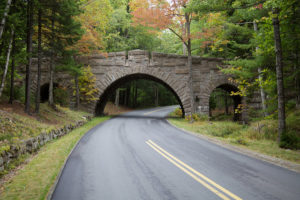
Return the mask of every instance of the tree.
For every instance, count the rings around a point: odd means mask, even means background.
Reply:
[[[10,90],[10,94],[9,103],[12,104],[14,99],[14,81],[15,65],[15,58],[16,46],[15,41],[16,43],[15,34],[13,34],[12,43],[12,56],[11,69],[11,73]]]
[[[40,107],[40,90],[41,84],[40,86],[41,78],[41,71],[42,53],[42,9],[40,4],[39,6],[40,6],[38,10],[38,63],[37,78],[36,95],[35,104],[36,102],[35,111],[37,113],[39,113]],[[41,0],[40,3],[41,4]]]
[[[105,40],[106,50],[107,52],[126,51],[136,49],[142,49],[150,51],[154,49],[158,45],[159,41],[156,37],[156,34],[148,32],[146,27],[140,26],[132,26],[132,17],[130,13],[130,3],[126,1],[118,0],[116,1],[112,1],[112,5],[114,8],[110,16],[106,32],[104,40]]]
[[[80,40],[79,40],[70,48],[75,51],[79,54],[83,55],[87,55],[93,53],[99,53],[105,49],[105,44],[104,40],[106,31],[108,27],[108,23],[110,15],[111,15],[112,9],[108,0],[99,0],[84,4],[82,8],[83,12],[75,18],[76,20],[82,24],[82,28],[84,32]],[[87,0],[83,2],[88,2]]]
[[[293,94],[297,106],[299,97],[299,69],[296,67],[299,62],[298,40],[297,33],[300,29],[299,18],[300,20],[299,10],[300,2],[296,0],[285,0],[281,1],[277,0],[244,0],[226,1],[219,0],[215,1],[193,1],[193,8],[199,12],[205,12],[205,10],[216,12],[222,11],[227,13],[228,19],[240,26],[251,27],[253,20],[257,21],[260,28],[249,43],[251,48],[259,47],[254,51],[249,49],[250,54],[243,57],[240,56],[229,62],[233,66],[225,70],[229,73],[236,75],[235,80],[245,92],[260,86],[268,93],[269,98],[267,102],[272,105],[267,107],[274,115],[278,113],[278,141],[280,141],[281,136],[285,129],[285,100],[288,100],[292,97],[284,95],[284,89],[290,90],[288,92]],[[279,34],[282,30],[285,34]],[[285,66],[283,74],[283,62]],[[254,78],[260,76],[258,79]],[[296,90],[289,89],[296,88]]]
[[[132,2],[131,6],[134,23],[142,26],[149,27],[151,31],[159,30],[163,30],[168,29],[178,37],[186,47],[188,54],[188,59],[187,64],[189,71],[190,76],[188,82],[190,90],[190,99],[191,105],[194,105],[194,97],[192,83],[192,49],[191,42],[192,36],[191,31],[192,13],[187,11],[186,9],[188,5],[188,0],[173,0],[169,3],[170,2],[162,0],[160,1],[150,1],[138,0]],[[192,108],[191,113],[195,112],[194,108]]]
[[[6,20],[9,10],[12,0],[7,0],[7,1],[4,11],[3,16],[1,20],[0,27],[0,39],[1,39],[3,34]]]
[[[4,72],[2,77],[2,81],[0,87],[0,97],[1,97],[3,89],[4,89],[5,82],[8,69],[9,61],[10,61],[10,57],[12,46],[12,44],[14,36],[14,30],[11,30],[11,33],[9,45],[7,52],[6,60],[4,68]]]
[[[47,20],[50,25],[50,30],[48,30],[48,34],[45,34],[47,42],[47,50],[50,56],[50,63],[49,78],[50,76],[49,85],[49,97],[48,102],[50,106],[55,107],[54,103],[53,92],[53,88],[54,74],[57,62],[59,62],[59,58],[63,58],[65,53],[71,49],[70,46],[74,45],[82,36],[82,31],[80,23],[75,18],[80,14],[79,1],[77,0],[63,1],[63,2],[52,0],[50,5],[50,9],[48,12]]]
[[[27,5],[27,44],[26,48],[27,54],[26,75],[25,90],[25,112],[29,114],[30,112],[30,91],[31,73],[32,55],[32,44],[33,26],[33,0],[28,0]]]
[[[83,70],[82,75],[78,77],[78,82],[80,94],[80,100],[83,102],[89,102],[96,101],[98,98],[98,96],[95,96],[98,94],[98,90],[96,87],[96,78],[92,72],[90,66],[86,66],[88,67],[84,67]],[[77,89],[76,87],[76,89],[75,92]]]
[[[75,102],[75,109],[77,110],[79,109],[80,97],[80,89],[78,77],[83,75],[82,67],[83,67],[82,65],[77,63],[75,58],[76,52],[72,51],[66,51],[63,56],[63,58],[60,65],[57,66],[57,70],[66,72],[73,76],[74,78],[74,84]]]
[[[55,10],[54,12],[55,7],[53,5],[51,13],[51,40],[50,44],[51,48],[50,51],[50,61],[49,78],[50,76],[49,83],[49,95],[48,104],[53,107],[55,106],[54,103],[53,93],[54,69],[54,62],[55,42]]]
[[[280,33],[279,22],[278,16],[279,12],[278,8],[274,8],[272,12],[273,13],[272,22],[273,20],[274,34],[275,49],[276,57],[276,69],[277,85],[278,105],[278,142],[280,142],[281,136],[284,132],[286,127],[285,118],[285,104],[284,95],[283,74],[283,67],[282,50]]]
[[[267,116],[266,105],[266,95],[264,90],[262,80],[263,82],[262,71],[262,70],[260,66],[258,68],[258,74],[259,84],[261,99],[262,108],[264,113],[264,116]],[[253,21],[254,31],[256,32],[258,31],[257,24],[255,20]],[[260,48],[256,47],[256,53],[260,50],[258,49]]]
[[[26,63],[26,55],[24,46],[24,42],[26,37],[26,28],[24,31],[24,27],[26,27],[26,16],[24,19],[24,15],[26,15],[26,2],[22,1],[19,1],[15,0],[11,5],[10,10],[7,17],[6,30],[5,32],[4,30],[3,40],[8,40],[10,39],[6,36],[11,34],[11,30],[14,30],[12,45],[11,59],[10,80],[9,103],[12,104],[15,97],[14,79],[17,74],[16,69],[15,71],[15,66],[22,64],[22,65]]]

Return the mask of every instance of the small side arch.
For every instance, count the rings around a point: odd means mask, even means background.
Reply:
[[[43,83],[45,84],[41,85],[40,90],[40,102],[43,103],[48,101],[49,97],[49,83]],[[53,89],[57,88],[58,86],[59,88],[59,84],[55,82],[53,84]]]
[[[200,104],[201,104],[200,108],[204,108],[202,112],[202,113],[209,114],[210,109],[209,100],[212,93],[215,89],[219,88],[229,93],[239,91],[238,86],[233,83],[229,81],[227,77],[222,78],[217,80],[212,80],[206,85],[205,90],[206,91],[203,91],[202,99],[200,100]],[[238,95],[237,95],[232,96],[232,97],[234,104],[234,110],[238,108],[239,104],[242,104],[242,97]],[[242,120],[242,115],[239,113],[234,113],[234,115],[233,120],[236,121]]]

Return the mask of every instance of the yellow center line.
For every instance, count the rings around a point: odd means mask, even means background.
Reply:
[[[193,175],[195,174],[216,188],[217,188],[224,193],[236,200],[242,200],[242,199],[229,191],[216,183],[210,179],[194,169],[188,165],[181,161],[177,158],[169,153],[165,150],[150,140],[149,139],[146,143],[150,146],[160,154],[166,158],[175,165],[181,169],[196,180],[203,185],[219,196],[223,199],[228,199],[228,198],[218,191],[213,188],[209,185],[208,185],[204,182],[207,185],[204,185],[202,180],[198,181],[198,177],[194,178],[195,176]],[[191,173],[190,172],[190,171],[194,173],[194,174]],[[182,166],[178,165],[181,164]],[[221,195],[221,196],[219,195],[220,193]]]
[[[231,200],[224,195],[206,183],[202,180],[200,179],[196,176],[183,167],[181,166],[173,160],[164,154],[160,151],[154,146],[149,142],[146,142],[148,145],[164,157],[172,163],[183,171],[187,174],[191,176],[193,178],[198,182],[217,195],[224,200]]]
[[[170,108],[162,108],[152,111],[144,113],[143,115],[147,115],[161,110],[168,109]]]

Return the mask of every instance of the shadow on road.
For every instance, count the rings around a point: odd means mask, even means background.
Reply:
[[[141,115],[128,115],[124,114],[126,115],[111,115],[113,119],[114,118],[131,119],[155,119],[159,120],[168,119],[174,118],[173,119],[179,118],[181,117],[170,116],[160,117],[162,116],[157,116]]]

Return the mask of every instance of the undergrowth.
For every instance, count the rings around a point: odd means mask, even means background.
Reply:
[[[237,122],[229,121],[211,121],[207,118],[196,115],[189,116],[184,119],[180,118],[173,118],[168,120],[176,126],[193,132],[202,134],[213,137],[217,137],[222,140],[254,150],[270,155],[289,160],[300,163],[300,111],[297,110],[292,112],[288,113],[286,121],[287,123],[287,131],[282,136],[280,146],[277,142],[277,120],[273,119],[264,119],[253,121],[248,125],[244,125]],[[180,111],[175,110],[171,115],[175,115]],[[191,123],[191,118],[194,120]]]

